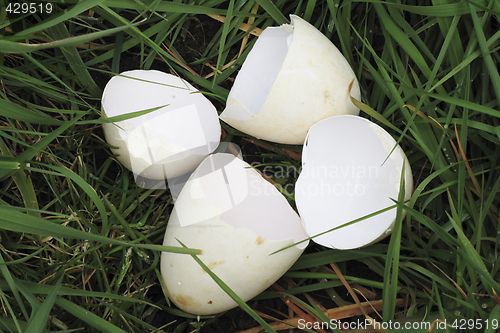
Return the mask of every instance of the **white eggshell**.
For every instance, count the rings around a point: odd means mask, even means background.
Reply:
[[[102,108],[105,116],[111,117],[162,106],[164,107],[144,115],[115,123],[103,123],[105,136],[108,143],[119,148],[113,150],[120,162],[127,168],[137,174],[150,179],[160,179],[173,178],[194,170],[205,157],[215,150],[220,140],[221,129],[217,111],[210,101],[187,82],[176,76],[154,70],[132,70],[113,77],[106,86],[102,98]]]
[[[308,242],[297,245],[273,255],[269,254],[307,238],[298,215],[290,206],[284,196],[271,184],[264,180],[260,174],[246,163],[229,154],[215,154],[206,158],[191,176],[179,195],[167,226],[163,245],[180,246],[179,240],[188,247],[200,249],[204,252],[198,257],[242,299],[248,301],[263,291],[283,275],[298,258]],[[238,306],[212,279],[192,257],[187,255],[163,252],[161,259],[161,270],[170,300],[181,309],[189,313],[200,315],[214,314]]]
[[[229,94],[225,110],[220,117],[225,122],[241,131],[258,138],[285,144],[303,144],[308,130],[314,123],[331,116],[346,114],[358,115],[360,110],[351,103],[349,95],[349,85],[355,79],[351,92],[352,96],[359,100],[360,96],[359,85],[349,64],[334,44],[312,25],[295,15],[291,15],[291,25],[286,24],[279,27],[269,27],[264,30],[248,55],[239,73]]]
[[[346,223],[393,205],[392,199],[398,200],[401,174],[404,162],[405,172],[405,199],[410,199],[413,185],[411,168],[406,156],[394,139],[381,127],[366,119],[356,116],[345,115],[328,118],[312,126],[307,136],[302,155],[302,170],[296,183],[295,194],[296,204],[307,233],[311,237]],[[377,242],[391,233],[396,217],[396,208],[390,210],[349,226],[338,229],[312,239],[323,246],[340,249],[350,249],[357,248]]]

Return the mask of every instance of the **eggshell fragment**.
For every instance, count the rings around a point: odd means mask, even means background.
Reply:
[[[334,44],[312,25],[295,15],[291,15],[291,25],[286,24],[279,27],[269,27],[264,30],[248,55],[239,73],[229,94],[225,110],[220,117],[225,122],[241,131],[258,138],[285,144],[303,144],[308,130],[315,123],[330,116],[346,114],[359,115],[359,109],[352,104],[349,95],[349,85],[355,79],[350,94],[360,100],[360,89],[350,65]]]
[[[411,197],[413,183],[411,169],[405,154],[396,142],[384,129],[364,118],[346,115],[328,118],[312,126],[308,134],[303,150],[302,169],[296,184],[296,203],[307,233],[311,237],[336,227],[393,205],[392,199],[398,200],[401,174],[404,162],[405,174],[405,200]],[[396,208],[361,221],[314,238],[315,242],[328,247],[340,249],[354,249],[374,243],[390,234],[393,228],[396,216]]]
[[[247,301],[259,294],[282,276],[298,258],[306,246],[307,242],[292,247],[272,255],[269,254],[307,238],[298,215],[290,206],[281,193],[246,163],[230,154],[215,154],[206,158],[194,172],[182,190],[177,200],[168,223],[163,245],[179,246],[178,240],[187,246],[200,249],[204,252],[198,257],[241,298]],[[189,255],[162,252],[161,270],[170,300],[181,309],[189,313],[200,315],[215,314],[238,306]]]
[[[112,117],[157,107],[161,108],[144,115],[113,123],[105,123],[103,126],[107,142],[116,147],[113,151],[117,158],[126,168],[143,177],[151,179],[163,179],[177,177],[195,169],[204,158],[216,148],[220,140],[221,129],[217,111],[210,101],[187,82],[173,75],[154,70],[132,70],[113,77],[106,86],[102,98],[102,109],[105,116]]]

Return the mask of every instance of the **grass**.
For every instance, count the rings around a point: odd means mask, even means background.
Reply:
[[[0,25],[0,304],[0,332],[229,332],[247,328],[259,331],[255,315],[268,332],[297,326],[300,318],[353,320],[371,318],[379,322],[435,323],[433,328],[417,329],[413,332],[442,331],[494,332],[500,318],[500,167],[500,51],[500,2],[493,0],[455,1],[411,1],[265,0],[197,1],[71,0],[36,1],[44,13],[13,14],[6,11],[7,1],[1,0]],[[103,138],[100,117],[100,99],[103,87],[112,75],[127,69],[158,69],[176,73],[204,91],[221,112],[234,77],[257,37],[237,28],[246,23],[259,29],[288,22],[288,14],[297,14],[313,24],[337,45],[356,72],[362,89],[361,113],[390,131],[408,155],[415,182],[414,193],[407,205],[394,201],[401,212],[392,236],[384,242],[356,250],[338,251],[311,245],[282,279],[243,308],[215,316],[195,317],[170,306],[161,291],[158,264],[161,250],[198,254],[197,249],[167,248],[161,246],[172,203],[169,190],[148,190],[136,186],[132,175],[115,160]],[[223,124],[227,138],[242,147],[246,161],[298,168],[300,148],[259,141]],[[297,174],[271,174],[271,178],[281,185],[294,184]],[[439,326],[439,319],[460,327]],[[211,18],[225,16],[224,24]],[[325,332],[327,327],[308,331]]]

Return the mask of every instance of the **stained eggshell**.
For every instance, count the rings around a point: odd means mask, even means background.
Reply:
[[[355,98],[360,100],[360,89],[354,73],[345,58],[329,39],[309,23],[297,16],[291,14],[291,25],[286,24],[279,27],[269,27],[264,30],[253,47],[236,78],[228,97],[226,107],[220,117],[225,122],[241,131],[258,138],[285,144],[303,144],[308,130],[314,123],[331,116],[347,114],[358,115],[360,110],[352,104],[349,95],[349,85],[354,80],[350,94]]]
[[[221,129],[216,109],[209,100],[185,80],[173,75],[154,70],[132,70],[113,77],[106,86],[102,98],[102,110],[105,116],[112,117],[157,107],[161,108],[144,115],[113,123],[103,123],[106,142],[118,148],[113,150],[119,161],[128,169],[145,178],[154,179],[173,178],[194,170],[207,155],[215,150],[220,140]]]
[[[405,200],[411,197],[413,183],[410,165],[403,151],[390,134],[374,123],[364,118],[346,115],[328,118],[312,126],[307,136],[302,155],[302,169],[295,187],[296,192],[295,197],[297,207],[307,233],[311,237],[346,223],[393,205],[391,198],[397,200],[399,195],[401,174],[404,162],[405,174]],[[354,249],[374,243],[390,234],[393,228],[396,216],[396,208],[312,239],[316,242],[327,247],[341,249]]]
[[[274,186],[264,180],[260,174],[246,163],[230,154],[215,154],[206,158],[194,172],[182,190],[176,202],[167,226],[163,245],[180,246],[179,240],[188,247],[200,249],[204,252],[197,257],[241,298],[246,301],[261,293],[285,273],[298,258],[307,244],[307,241],[270,256],[275,251],[307,238],[298,215]],[[189,313],[200,315],[215,314],[238,306],[212,279],[192,257],[181,254],[162,252],[161,263],[161,271],[170,300],[181,309]]]

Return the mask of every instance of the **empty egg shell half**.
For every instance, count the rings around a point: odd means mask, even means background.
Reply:
[[[194,170],[205,157],[216,149],[220,141],[221,129],[217,111],[210,101],[187,82],[176,76],[155,70],[132,70],[113,77],[106,85],[102,99],[102,111],[107,118],[158,107],[162,107],[147,114],[114,123],[104,123],[103,126],[106,139],[109,144],[116,147],[113,151],[119,161],[128,169],[145,178],[154,179],[173,178]]]
[[[242,299],[248,301],[263,291],[283,275],[298,258],[306,246],[307,241],[272,255],[276,251],[307,238],[298,215],[291,207],[283,195],[248,164],[230,154],[219,153],[207,157],[194,172],[183,188],[176,202],[166,229],[164,245],[179,246],[179,241],[189,247],[200,249],[204,252],[197,257]],[[238,305],[212,279],[192,257],[181,254],[162,252],[161,263],[161,271],[170,300],[181,309],[189,313],[200,315],[215,314],[232,308]]]
[[[262,32],[239,71],[228,97],[226,107],[220,117],[225,122],[239,130],[260,139],[287,144],[303,144],[309,128],[315,123],[331,116],[347,114],[358,115],[360,110],[352,104],[349,95],[349,85],[354,80],[350,93],[356,99],[360,100],[360,89],[354,73],[345,58],[329,39],[313,26],[298,16],[291,15],[291,25],[286,24],[279,27],[268,27]]]
[[[411,197],[413,183],[411,170],[407,157],[391,135],[379,126],[364,118],[346,115],[328,118],[312,126],[307,136],[302,155],[302,170],[296,183],[295,194],[296,204],[307,234],[311,237],[388,207],[395,204],[391,199],[398,200],[403,163],[405,172],[405,201]],[[327,247],[341,249],[352,249],[362,247],[377,242],[391,233],[396,217],[396,208],[395,208],[356,223],[313,238],[315,242]]]

